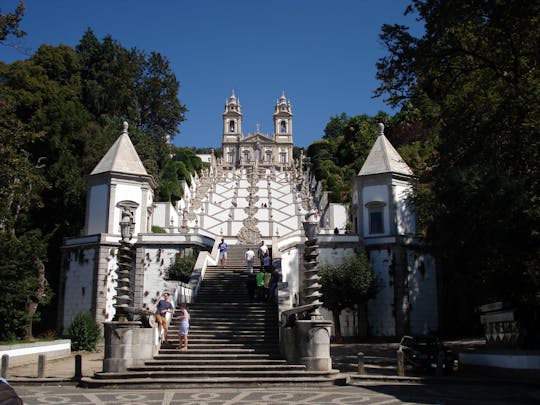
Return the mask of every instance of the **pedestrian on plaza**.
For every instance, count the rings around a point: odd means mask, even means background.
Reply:
[[[268,252],[268,248],[265,244],[264,240],[260,242],[262,243],[261,244],[258,249],[258,255],[260,262],[260,270],[263,271],[263,261],[265,254],[269,253]]]
[[[218,246],[219,250],[219,257],[220,263],[222,267],[226,267],[225,266],[227,262],[227,256],[228,246],[222,237],[221,242]]]
[[[256,277],[257,293],[257,297],[259,301],[263,300],[265,295],[264,292],[264,274],[263,270],[261,270],[257,273]]]
[[[270,273],[271,271],[271,260],[270,255],[266,252],[263,258],[263,266],[265,273]]]
[[[167,336],[168,332],[168,323],[166,317],[167,313],[174,313],[174,308],[172,304],[169,300],[170,295],[167,291],[163,295],[163,299],[159,301],[155,308],[155,315],[158,325],[158,330],[160,338],[166,344],[168,344]]]
[[[253,263],[255,254],[253,250],[250,248],[248,248],[245,253],[244,256],[244,263],[245,261],[247,267],[247,271],[251,274],[253,274]]]
[[[183,351],[188,351],[188,338],[189,326],[190,315],[188,311],[187,304],[183,302],[180,307],[180,315],[174,318],[176,320],[181,320],[178,331],[179,337],[179,341],[178,350]]]
[[[278,271],[273,265],[272,267],[271,273],[270,277],[268,294],[267,301],[269,303],[274,301],[276,297],[276,291],[278,284],[281,280],[281,275]]]
[[[257,281],[256,276],[252,273],[248,273],[248,277],[246,281],[246,286],[248,294],[249,301],[253,303],[255,296],[255,291],[257,287]]]
[[[264,290],[263,301],[267,301],[268,299],[269,286],[271,277],[271,272],[270,265],[266,266],[265,264],[264,275]],[[269,257],[268,255],[264,257]],[[268,262],[269,264],[269,259]]]

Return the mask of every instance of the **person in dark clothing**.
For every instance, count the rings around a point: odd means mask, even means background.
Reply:
[[[255,296],[255,291],[257,287],[257,283],[256,276],[252,273],[248,273],[248,277],[246,281],[246,286],[248,294],[249,301],[253,303]]]
[[[281,280],[281,275],[274,266],[273,268],[272,266],[272,272],[270,278],[268,291],[267,300],[268,302],[272,302],[275,300],[276,296],[276,291],[278,284]]]

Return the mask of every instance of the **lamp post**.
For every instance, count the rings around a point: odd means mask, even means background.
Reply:
[[[120,229],[121,235],[120,246],[118,256],[118,262],[116,294],[115,298],[116,302],[114,306],[116,309],[114,320],[120,322],[127,322],[127,312],[126,310],[130,305],[131,298],[130,297],[131,292],[130,283],[130,275],[132,267],[132,251],[130,241],[132,237],[133,227],[134,224],[132,215],[127,208],[122,211],[122,217],[120,223]]]
[[[318,250],[317,239],[318,215],[316,209],[311,209],[305,216],[305,220],[303,224],[304,229],[307,239],[305,243],[304,262],[304,299],[306,304],[312,304],[317,305],[309,314],[312,320],[323,319],[319,311],[319,306],[321,305],[320,298],[321,297],[319,279],[317,266],[318,264]]]

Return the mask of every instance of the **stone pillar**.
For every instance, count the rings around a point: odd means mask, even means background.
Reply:
[[[302,364],[306,365],[307,370],[314,371],[328,371],[332,369],[332,362],[330,352],[330,340],[332,321],[320,320],[303,320],[296,321],[296,329],[295,344],[298,350],[298,361]]]
[[[141,322],[104,322],[105,346],[103,365],[103,372],[124,372],[130,367],[142,366],[146,360],[150,360],[157,352],[158,348],[154,343],[154,338],[155,328],[141,328]]]

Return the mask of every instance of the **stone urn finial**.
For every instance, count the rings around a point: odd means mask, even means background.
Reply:
[[[378,123],[379,135],[379,136],[384,135],[384,129],[385,127],[383,123]]]

